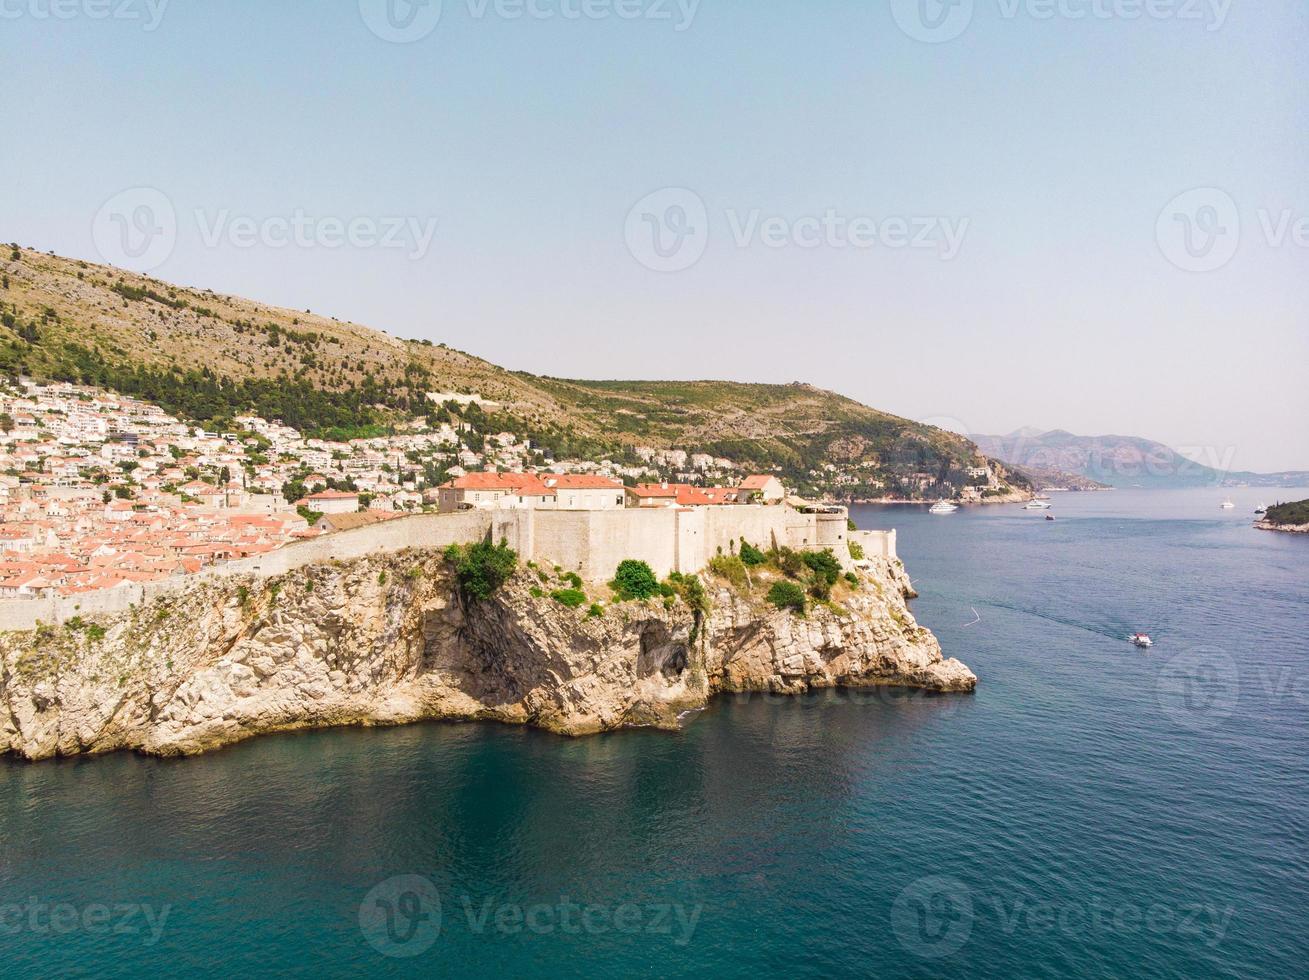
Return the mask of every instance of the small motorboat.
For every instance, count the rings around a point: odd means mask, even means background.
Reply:
[[[1267,511],[1267,505],[1261,502],[1255,509],[1255,515],[1261,514],[1265,514]]]
[[[1234,509],[1236,505],[1229,497],[1220,504],[1220,508],[1224,510]]]
[[[929,514],[940,515],[952,514],[960,508],[955,505],[943,499],[929,509]]]
[[[1140,648],[1152,648],[1153,642],[1149,635],[1142,633],[1135,633],[1131,638],[1131,642],[1136,646]]]
[[[1051,514],[1045,514],[1045,520],[1052,522],[1056,520],[1055,516]]]

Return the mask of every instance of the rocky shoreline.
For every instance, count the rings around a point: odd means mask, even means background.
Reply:
[[[640,725],[674,729],[719,692],[764,691],[789,695],[829,687],[903,686],[943,692],[972,692],[978,680],[961,662],[944,659],[934,635],[916,623],[905,602],[913,590],[898,560],[874,559],[861,564],[858,589],[837,606],[816,605],[805,618],[772,608],[758,595],[706,578],[712,608],[706,613],[656,600],[609,605],[602,616],[567,608],[543,593],[535,571],[523,568],[490,600],[471,603],[461,595],[448,564],[438,552],[411,552],[309,566],[279,578],[220,580],[143,604],[110,619],[0,635],[0,751],[31,760],[129,749],[157,756],[194,755],[262,734],[308,728],[396,725],[423,720],[488,721],[531,725],[565,735],[585,735]]]
[[[1295,525],[1287,525],[1279,524],[1267,521],[1256,521],[1253,526],[1257,529],[1283,532],[1286,533],[1309,533],[1309,524]]]

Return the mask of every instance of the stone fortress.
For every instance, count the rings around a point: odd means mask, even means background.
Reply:
[[[742,539],[763,550],[776,546],[802,550],[831,549],[844,565],[852,566],[849,543],[861,545],[868,559],[896,559],[896,531],[848,531],[848,510],[842,506],[796,503],[777,505],[747,504],[725,507],[588,510],[493,509],[417,515],[330,534],[289,545],[262,556],[229,562],[200,573],[77,596],[0,601],[0,630],[30,630],[42,623],[58,625],[72,618],[123,612],[132,605],[190,587],[195,581],[244,576],[273,578],[312,564],[418,549],[439,549],[480,540],[503,541],[525,561],[564,568],[589,581],[606,582],[623,559],[646,561],[661,579],[672,572],[700,573],[716,554],[734,551]]]

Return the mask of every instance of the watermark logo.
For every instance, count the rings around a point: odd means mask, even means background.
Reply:
[[[494,896],[478,898],[463,894],[451,907],[451,917],[457,917],[470,935],[577,935],[596,936],[614,934],[662,937],[682,948],[690,944],[699,923],[704,906],[657,902],[608,904],[578,902],[565,895],[552,902],[519,903]],[[361,933],[373,948],[388,958],[415,958],[432,948],[442,932],[442,903],[435,884],[420,875],[403,875],[388,879],[370,890],[359,907],[358,918]]]
[[[434,884],[426,878],[416,875],[403,875],[387,879],[370,890],[359,907],[358,919],[361,932],[372,947],[384,956],[391,958],[411,958],[421,955],[431,948],[440,936],[442,919],[440,895]]]
[[[1234,712],[1240,696],[1240,679],[1237,664],[1221,649],[1200,647],[1174,656],[1163,665],[1157,681],[1156,691],[1159,704],[1166,714],[1179,724],[1194,731],[1203,732],[1218,726]]]
[[[104,204],[93,220],[92,235],[97,252],[110,264],[143,273],[156,269],[173,255],[181,229],[195,233],[204,248],[335,249],[375,249],[403,251],[408,259],[419,262],[429,254],[440,224],[436,217],[355,215],[349,216],[314,216],[299,207],[286,214],[258,216],[234,213],[228,209],[197,209],[185,216],[189,221],[182,222],[170,198],[158,189],[141,187],[120,192]]]
[[[1133,22],[1142,20],[1202,23],[1208,32],[1221,30],[1229,16],[1232,0],[996,0],[995,13],[1001,21],[1009,22],[1024,18],[1033,21],[1112,21]],[[892,16],[902,31],[912,39],[927,43],[939,44],[957,39],[970,27],[975,15],[975,0],[891,0]]]
[[[961,950],[975,934],[984,932],[1010,937],[1021,934],[1058,935],[1072,939],[1080,937],[1173,936],[1214,949],[1224,941],[1236,909],[1198,901],[1173,904],[1162,902],[1111,902],[1099,893],[1060,902],[1031,900],[1027,895],[976,892],[957,879],[944,876],[928,876],[910,883],[895,899],[890,914],[892,929],[901,946],[912,955],[928,960],[944,958]]]
[[[949,956],[962,949],[971,936],[974,922],[974,907],[970,889],[958,879],[945,876],[928,876],[915,881],[900,892],[893,904],[891,912],[891,925],[898,941],[907,952],[925,959],[936,959]]]
[[[470,21],[478,22],[492,18],[504,21],[605,21],[609,20],[658,22],[671,23],[675,32],[684,32],[691,27],[698,12],[701,0],[464,0],[463,9]],[[373,34],[385,41],[396,43],[412,43],[428,37],[441,22],[443,11],[443,0],[359,0],[360,13],[365,24]]]
[[[140,903],[91,903],[81,906],[70,903],[51,903],[30,896],[25,902],[0,905],[0,936],[14,936],[25,934],[44,936],[63,936],[78,933],[99,936],[141,936],[143,945],[155,946],[162,937],[173,905],[167,903],[159,907]]]
[[[262,247],[277,249],[292,247],[337,249],[341,248],[405,250],[409,259],[417,261],[426,257],[436,236],[439,219],[410,216],[354,216],[347,218],[332,216],[315,217],[298,208],[289,214],[258,217],[250,215],[234,215],[227,209],[211,212],[196,210],[194,216],[202,244],[207,248],[216,248],[224,244],[239,249]]]
[[[123,191],[106,201],[94,218],[92,231],[94,244],[101,257],[109,264],[141,273],[152,271],[168,260],[176,246],[178,226],[176,212],[170,199],[156,188],[138,187]]]
[[[401,44],[414,43],[427,37],[437,28],[443,13],[443,0],[359,0],[359,10],[364,23],[372,33],[384,41]]]
[[[161,24],[170,0],[0,0],[0,20],[30,19],[36,21],[66,21],[82,18],[90,20],[107,20],[140,23],[144,32],[154,32]]]
[[[928,215],[892,215],[879,217],[845,214],[833,207],[818,213],[796,216],[766,214],[760,209],[739,210],[731,207],[722,213],[722,224],[733,247],[744,250],[755,248],[812,250],[822,248],[838,250],[903,249],[934,252],[941,261],[951,261],[960,253],[970,226],[970,219]],[[628,211],[623,232],[630,254],[644,267],[659,272],[679,272],[694,266],[704,255],[712,239],[710,214],[701,196],[684,187],[669,187],[642,198]]]
[[[1190,272],[1211,272],[1226,266],[1236,255],[1241,240],[1241,217],[1235,200],[1222,189],[1208,187],[1191,190],[1179,195],[1167,204],[1160,213],[1156,225],[1156,238],[1162,255],[1177,268]]]
[[[628,212],[624,233],[629,252],[640,264],[654,271],[666,273],[683,271],[692,267],[703,257],[709,243],[709,221],[706,205],[699,195],[687,188],[671,187],[651,193],[636,203]]]
[[[903,32],[912,39],[933,44],[948,42],[961,36],[968,28],[974,16],[974,0],[891,0],[892,15]]]

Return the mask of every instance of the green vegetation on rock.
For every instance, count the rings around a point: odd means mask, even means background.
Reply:
[[[461,592],[469,599],[475,601],[486,601],[516,572],[518,558],[517,553],[502,542],[496,546],[486,541],[466,546],[453,545],[446,549],[445,558],[454,565]]]
[[[621,562],[611,583],[611,587],[621,601],[644,600],[660,594],[659,583],[650,566],[643,561],[629,559]]]
[[[576,589],[564,589],[552,592],[551,597],[554,601],[571,609],[576,609],[587,603],[587,597],[584,592]]]
[[[806,607],[806,596],[804,590],[798,585],[792,582],[780,581],[774,583],[767,596],[768,601],[780,610],[789,609],[799,615],[804,615]]]
[[[1300,501],[1276,505],[1268,509],[1265,519],[1268,523],[1279,526],[1294,526],[1309,525],[1309,500]]]

